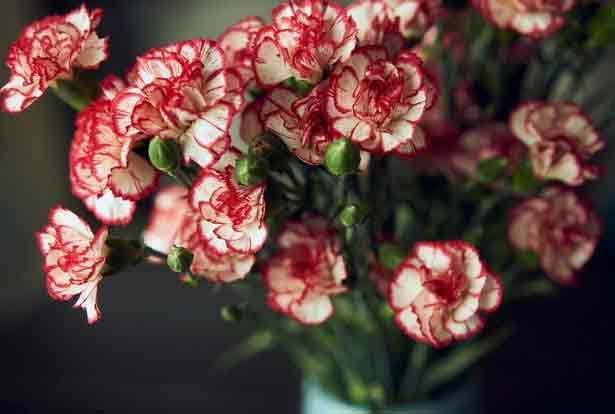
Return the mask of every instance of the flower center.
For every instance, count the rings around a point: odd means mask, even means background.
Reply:
[[[403,90],[403,80],[395,66],[389,62],[383,61],[376,61],[368,66],[364,77],[361,81],[356,93],[357,99],[353,109],[356,115],[361,119],[372,122],[379,126],[386,124],[391,120],[395,108],[400,102]]]
[[[436,296],[444,303],[448,305],[456,303],[463,295],[467,284],[462,273],[453,269],[449,269],[441,273],[434,275],[430,275],[428,280],[425,281],[424,284],[430,292]]]

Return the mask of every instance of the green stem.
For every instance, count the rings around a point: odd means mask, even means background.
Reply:
[[[52,83],[50,87],[57,97],[73,109],[78,112],[82,110],[93,100],[96,95],[96,91],[92,90],[84,83],[76,79],[71,80],[58,80]]]
[[[185,170],[181,167],[179,167],[175,173],[169,173],[169,175],[181,184],[185,186],[189,189],[192,188],[192,180]]]

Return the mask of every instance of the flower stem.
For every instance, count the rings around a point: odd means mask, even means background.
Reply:
[[[50,87],[57,97],[73,109],[78,112],[84,109],[95,97],[98,92],[94,89],[89,87],[83,82],[76,79],[70,80],[58,80],[52,83]]]

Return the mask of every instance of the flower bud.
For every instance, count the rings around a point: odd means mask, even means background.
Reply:
[[[239,322],[243,319],[245,312],[245,306],[237,305],[224,305],[220,311],[220,315],[223,321],[233,323]]]
[[[198,287],[199,283],[198,279],[186,273],[179,276],[179,279],[183,286],[191,288],[195,288]]]
[[[347,139],[340,139],[333,142],[327,146],[325,154],[325,166],[330,173],[337,176],[342,176],[353,173],[357,171],[360,163],[360,151],[356,146]]]
[[[191,265],[194,257],[193,253],[186,249],[182,247],[174,246],[169,253],[167,257],[167,264],[170,269],[175,272],[180,273],[185,273],[190,271]]]
[[[237,160],[235,167],[235,178],[240,185],[247,186],[253,186],[261,183],[266,179],[268,171],[268,164],[266,160],[250,153],[244,157]]]
[[[313,88],[315,86],[309,82],[305,80],[296,79],[295,77],[291,77],[284,82],[285,86],[289,87],[292,90],[298,95],[303,97],[308,95]]]
[[[159,170],[168,174],[174,174],[180,164],[182,154],[179,145],[174,140],[168,139],[162,139],[158,137],[154,137],[149,143],[148,152],[150,161],[153,166]]]
[[[339,222],[345,227],[351,227],[356,225],[360,223],[365,217],[365,213],[362,208],[356,205],[352,204],[344,207],[338,216]]]
[[[392,271],[396,269],[402,262],[405,256],[405,252],[400,246],[390,243],[382,243],[378,248],[378,259],[380,264],[387,269]]]

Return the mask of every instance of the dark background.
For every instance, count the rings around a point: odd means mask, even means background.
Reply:
[[[49,94],[22,114],[13,117],[0,113],[0,186],[3,190],[0,211],[0,413],[166,413],[243,412],[298,413],[299,375],[282,352],[266,353],[226,373],[212,369],[212,361],[240,338],[247,327],[228,326],[218,319],[219,306],[234,299],[223,290],[216,291],[204,286],[197,289],[182,288],[174,276],[146,265],[105,282],[98,296],[104,317],[95,327],[87,327],[84,313],[47,298],[33,235],[45,222],[49,208],[59,203],[84,214],[80,202],[70,196],[66,162],[74,114]],[[611,173],[588,191],[607,222],[607,231],[578,288],[565,290],[557,297],[505,309],[504,313],[514,312],[522,329],[501,350],[488,358],[479,369],[489,413],[613,412],[614,358],[615,265],[613,251],[615,231],[615,173]],[[246,15],[267,15],[276,0],[145,0],[113,1],[86,1],[88,7],[103,6],[106,13],[98,34],[111,36],[111,56],[101,71],[122,74],[136,56],[151,47],[194,37],[216,37],[229,25]],[[0,9],[0,56],[3,60],[10,44],[28,22],[51,13],[64,13],[81,1],[4,0]],[[597,71],[595,84],[605,85],[612,66],[605,65]],[[604,165],[615,159],[615,145],[600,156]]]

